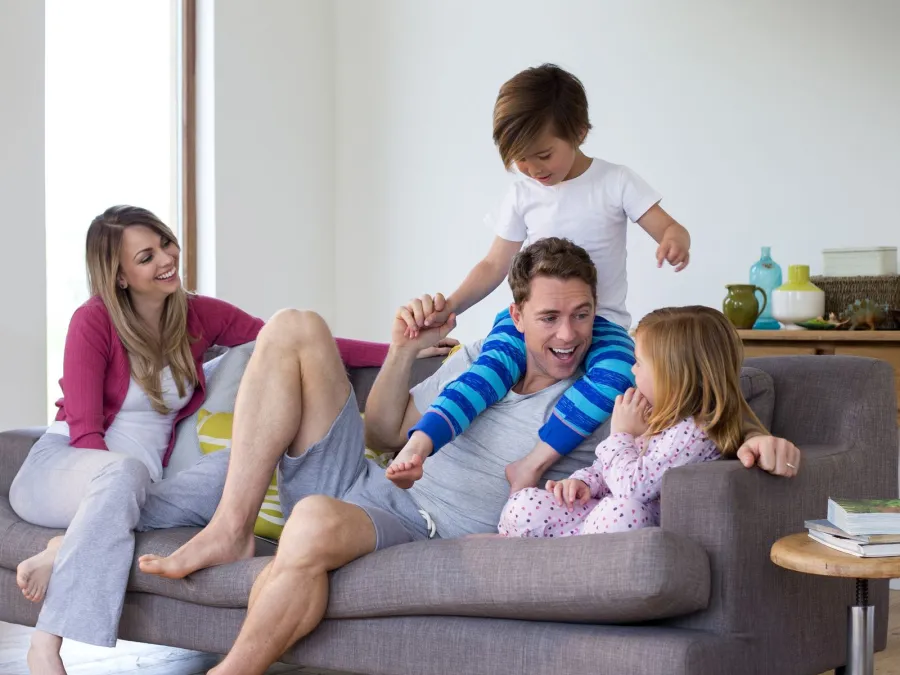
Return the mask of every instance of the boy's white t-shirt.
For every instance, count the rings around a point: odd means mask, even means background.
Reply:
[[[626,264],[626,231],[628,219],[635,222],[661,200],[661,196],[629,168],[594,158],[586,171],[577,177],[553,186],[546,186],[526,176],[514,182],[497,210],[488,215],[487,220],[497,236],[510,241],[523,241],[523,247],[549,235],[569,239],[586,250],[597,268],[597,314],[625,328],[630,329],[631,318],[626,308],[627,283]]]

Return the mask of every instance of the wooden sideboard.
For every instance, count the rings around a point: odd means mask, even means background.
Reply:
[[[840,331],[834,330],[824,331],[802,330],[739,330],[746,357],[789,355],[843,355],[869,357],[884,360],[892,365],[895,375],[895,383],[900,401],[900,331]],[[898,409],[898,424],[900,424],[900,409]]]

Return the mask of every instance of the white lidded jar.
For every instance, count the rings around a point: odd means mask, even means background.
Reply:
[[[772,292],[772,312],[773,318],[780,322],[785,329],[802,329],[797,323],[808,321],[823,316],[825,311],[825,294],[822,290],[809,281],[809,265],[790,265],[788,269],[788,281]]]

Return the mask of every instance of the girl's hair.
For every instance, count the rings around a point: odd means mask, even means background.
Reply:
[[[753,430],[766,434],[765,428],[746,402],[740,388],[740,374],[743,361],[743,345],[735,329],[721,312],[702,305],[659,309],[645,316],[636,328],[636,337],[640,338],[642,351],[649,360],[653,375],[655,400],[648,421],[650,435],[659,433],[688,417],[692,417],[719,449],[723,456],[734,456],[742,444],[746,431]]]
[[[580,146],[591,127],[589,119],[587,95],[581,81],[572,74],[553,64],[544,64],[520,72],[502,85],[495,103],[493,118],[493,138],[505,167],[509,168],[545,130],[550,124],[554,135],[569,142],[576,147]]]
[[[163,240],[178,244],[173,232],[151,212],[145,209],[124,205],[109,208],[93,220],[88,230],[86,242],[86,260],[90,294],[101,298],[108,312],[114,327],[129,356],[131,373],[150,399],[153,409],[163,414],[169,412],[163,400],[161,381],[161,373],[167,363],[170,367],[180,397],[185,395],[185,382],[197,387],[198,381],[194,360],[190,348],[191,339],[187,331],[188,298],[184,289],[180,287],[165,299],[158,335],[145,324],[135,311],[129,291],[120,287],[117,282],[120,269],[120,254],[125,228],[144,225],[158,234]]]

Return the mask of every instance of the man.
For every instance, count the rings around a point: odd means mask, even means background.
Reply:
[[[328,572],[378,549],[435,536],[448,537],[493,532],[510,489],[503,473],[507,464],[529,453],[538,429],[566,388],[578,377],[579,358],[560,359],[551,351],[561,343],[583,355],[590,342],[594,304],[593,265],[584,250],[562,239],[540,240],[522,251],[509,280],[516,296],[510,310],[518,328],[524,332],[528,355],[525,375],[505,398],[484,412],[468,429],[424,463],[422,478],[408,491],[395,487],[376,464],[363,460],[363,428],[352,391],[327,326],[318,315],[292,311],[280,312],[263,328],[241,384],[236,406],[233,447],[221,501],[209,525],[170,557],[144,556],[140,563],[142,571],[180,578],[198,569],[253,555],[253,524],[274,468],[278,467],[282,506],[289,515],[275,559],[261,572],[252,589],[246,621],[229,655],[212,673],[260,674],[297,640],[311,632],[322,621],[328,601]],[[407,338],[406,307],[395,315],[390,352],[368,399],[365,434],[372,447],[398,449],[407,442],[407,433],[446,384],[463,372],[478,354],[477,346],[461,349],[437,373],[409,392],[408,382],[417,351],[441,340],[454,327],[454,321]],[[799,450],[785,440],[759,436],[748,440],[739,453],[742,463],[791,477],[799,464]],[[592,462],[594,448],[607,431],[605,426],[549,470],[545,477],[559,479]]]

